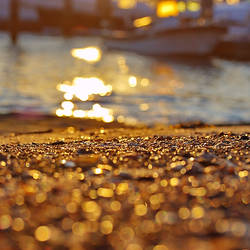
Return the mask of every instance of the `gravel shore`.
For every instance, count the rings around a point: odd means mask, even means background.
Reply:
[[[250,249],[250,212],[249,208],[250,194],[249,172],[250,168],[249,147],[250,126],[205,126],[201,124],[194,124],[174,126],[140,127],[127,127],[118,123],[106,124],[91,121],[34,117],[6,117],[1,117],[0,137],[0,250],[19,249],[25,250],[34,249],[64,249],[81,250],[85,249],[168,250],[209,250]]]

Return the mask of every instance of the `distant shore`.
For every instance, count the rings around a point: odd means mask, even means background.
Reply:
[[[107,249],[145,250],[206,249],[212,250],[247,249],[250,243],[249,214],[249,146],[250,126],[209,126],[197,123],[184,125],[147,127],[130,127],[117,123],[106,124],[88,120],[67,119],[33,116],[2,116],[0,126],[0,244],[2,249]]]

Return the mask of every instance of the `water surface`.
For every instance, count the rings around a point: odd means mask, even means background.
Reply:
[[[131,53],[123,52],[107,51],[100,39],[91,37],[84,37],[65,39],[57,37],[22,35],[17,47],[11,46],[6,34],[0,33],[0,113],[18,112],[65,115],[72,116],[98,117],[108,122],[114,119],[119,121],[152,123],[173,123],[198,120],[210,123],[233,123],[250,122],[250,92],[249,88],[250,78],[250,63],[233,62],[216,59],[208,61],[196,61],[189,59],[182,61],[159,59],[141,56]],[[91,58],[91,53],[86,55],[81,50],[74,53],[74,49],[89,47],[94,47],[100,54],[95,63]],[[72,90],[63,91],[60,86],[74,86],[74,94]],[[93,85],[97,91],[93,94]]]

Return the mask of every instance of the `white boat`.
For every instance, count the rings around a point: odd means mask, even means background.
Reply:
[[[136,35],[120,38],[116,38],[114,37],[105,39],[105,44],[108,49],[117,50],[124,50],[134,52],[140,54],[152,56],[167,56],[171,55],[178,56],[205,56],[210,55],[213,51],[217,43],[221,37],[226,32],[226,28],[221,26],[211,25],[205,25],[201,26],[197,25],[192,25],[188,26],[181,26],[167,29],[163,31],[155,33],[149,32],[144,34]]]
[[[215,55],[223,58],[237,60],[245,60],[250,61],[250,2],[242,2],[232,6],[223,4],[217,5],[215,9],[215,13],[214,17],[217,22],[224,23],[228,26],[228,32],[221,39],[216,47],[215,51]]]

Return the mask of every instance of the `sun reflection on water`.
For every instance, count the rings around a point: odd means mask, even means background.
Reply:
[[[112,85],[105,85],[101,79],[93,77],[89,78],[82,78],[78,77],[73,80],[73,85],[66,83],[60,84],[56,87],[59,91],[64,92],[64,97],[66,101],[63,101],[60,108],[56,110],[56,115],[60,117],[67,116],[65,117],[86,118],[101,120],[108,123],[114,121],[113,111],[110,109],[102,107],[100,104],[94,104],[91,110],[85,110],[77,109],[76,105],[71,101],[74,97],[84,102],[90,100],[92,100],[93,96],[97,95],[104,96],[112,94]]]
[[[91,66],[82,71],[87,75],[80,77],[74,77],[71,82],[65,81],[57,85],[57,90],[63,93],[63,99],[60,104],[60,106],[56,111],[57,117],[68,117],[100,120],[107,123],[112,122],[116,119],[120,123],[125,123],[131,125],[138,124],[139,120],[136,115],[139,111],[140,114],[144,113],[144,118],[148,114],[152,114],[158,108],[166,110],[161,103],[154,105],[150,96],[153,86],[150,72],[142,74],[141,69],[146,67],[142,62],[142,58],[129,55],[118,54],[110,60],[110,53],[104,56],[101,47],[95,46],[86,46],[88,47],[71,49],[71,54],[73,58],[84,60],[83,67],[87,63]],[[179,87],[180,83],[176,77],[172,67],[165,64],[154,62],[149,65],[153,73],[158,76],[155,82],[157,85],[157,91],[154,89],[159,95],[173,95],[174,91]],[[129,112],[123,110],[118,106],[113,104],[117,102],[127,105],[128,99],[131,99],[133,103],[136,107],[133,111]],[[108,108],[100,104],[103,100],[103,96],[110,96],[108,99],[110,104]],[[168,113],[168,109],[163,115],[165,120]],[[88,108],[86,108],[90,102],[95,102]],[[138,96],[145,95],[145,100]],[[110,70],[115,73],[110,75]]]
[[[113,111],[110,109],[102,107],[100,104],[95,104],[93,105],[91,110],[74,109],[75,105],[71,102],[67,102],[67,103],[71,103],[71,105],[64,105],[65,102],[63,102],[61,106],[63,107],[56,110],[56,115],[59,117],[67,117],[82,118],[86,118],[100,120],[106,123],[109,123],[114,121],[114,118]]]
[[[102,56],[102,52],[100,48],[96,47],[87,47],[85,48],[72,49],[71,51],[71,54],[73,57],[87,61],[89,63],[95,63],[101,60]]]
[[[101,120],[107,123],[113,122],[114,120],[113,110],[103,107],[99,104],[94,104],[90,110],[78,109],[77,105],[73,103],[74,98],[83,102],[95,100],[95,96],[106,96],[111,95],[112,91],[112,85],[105,85],[104,81],[97,77],[75,77],[72,82],[65,82],[57,85],[57,90],[63,92],[65,101],[61,102],[61,108],[56,109],[56,115],[59,117],[65,117],[84,118]],[[102,52],[100,48],[96,47],[87,47],[80,49],[75,49],[71,50],[71,55],[76,58],[84,60],[89,63],[92,63],[100,61],[102,56]]]
[[[108,95],[112,93],[112,86],[110,85],[105,85],[103,81],[99,78],[95,77],[85,78],[81,77],[77,77],[73,79],[73,84],[63,83],[58,85],[57,88],[60,91],[65,93],[64,96],[66,100],[71,100],[75,97],[81,100],[82,101],[86,101],[92,99],[93,95],[97,95],[104,96]]]

